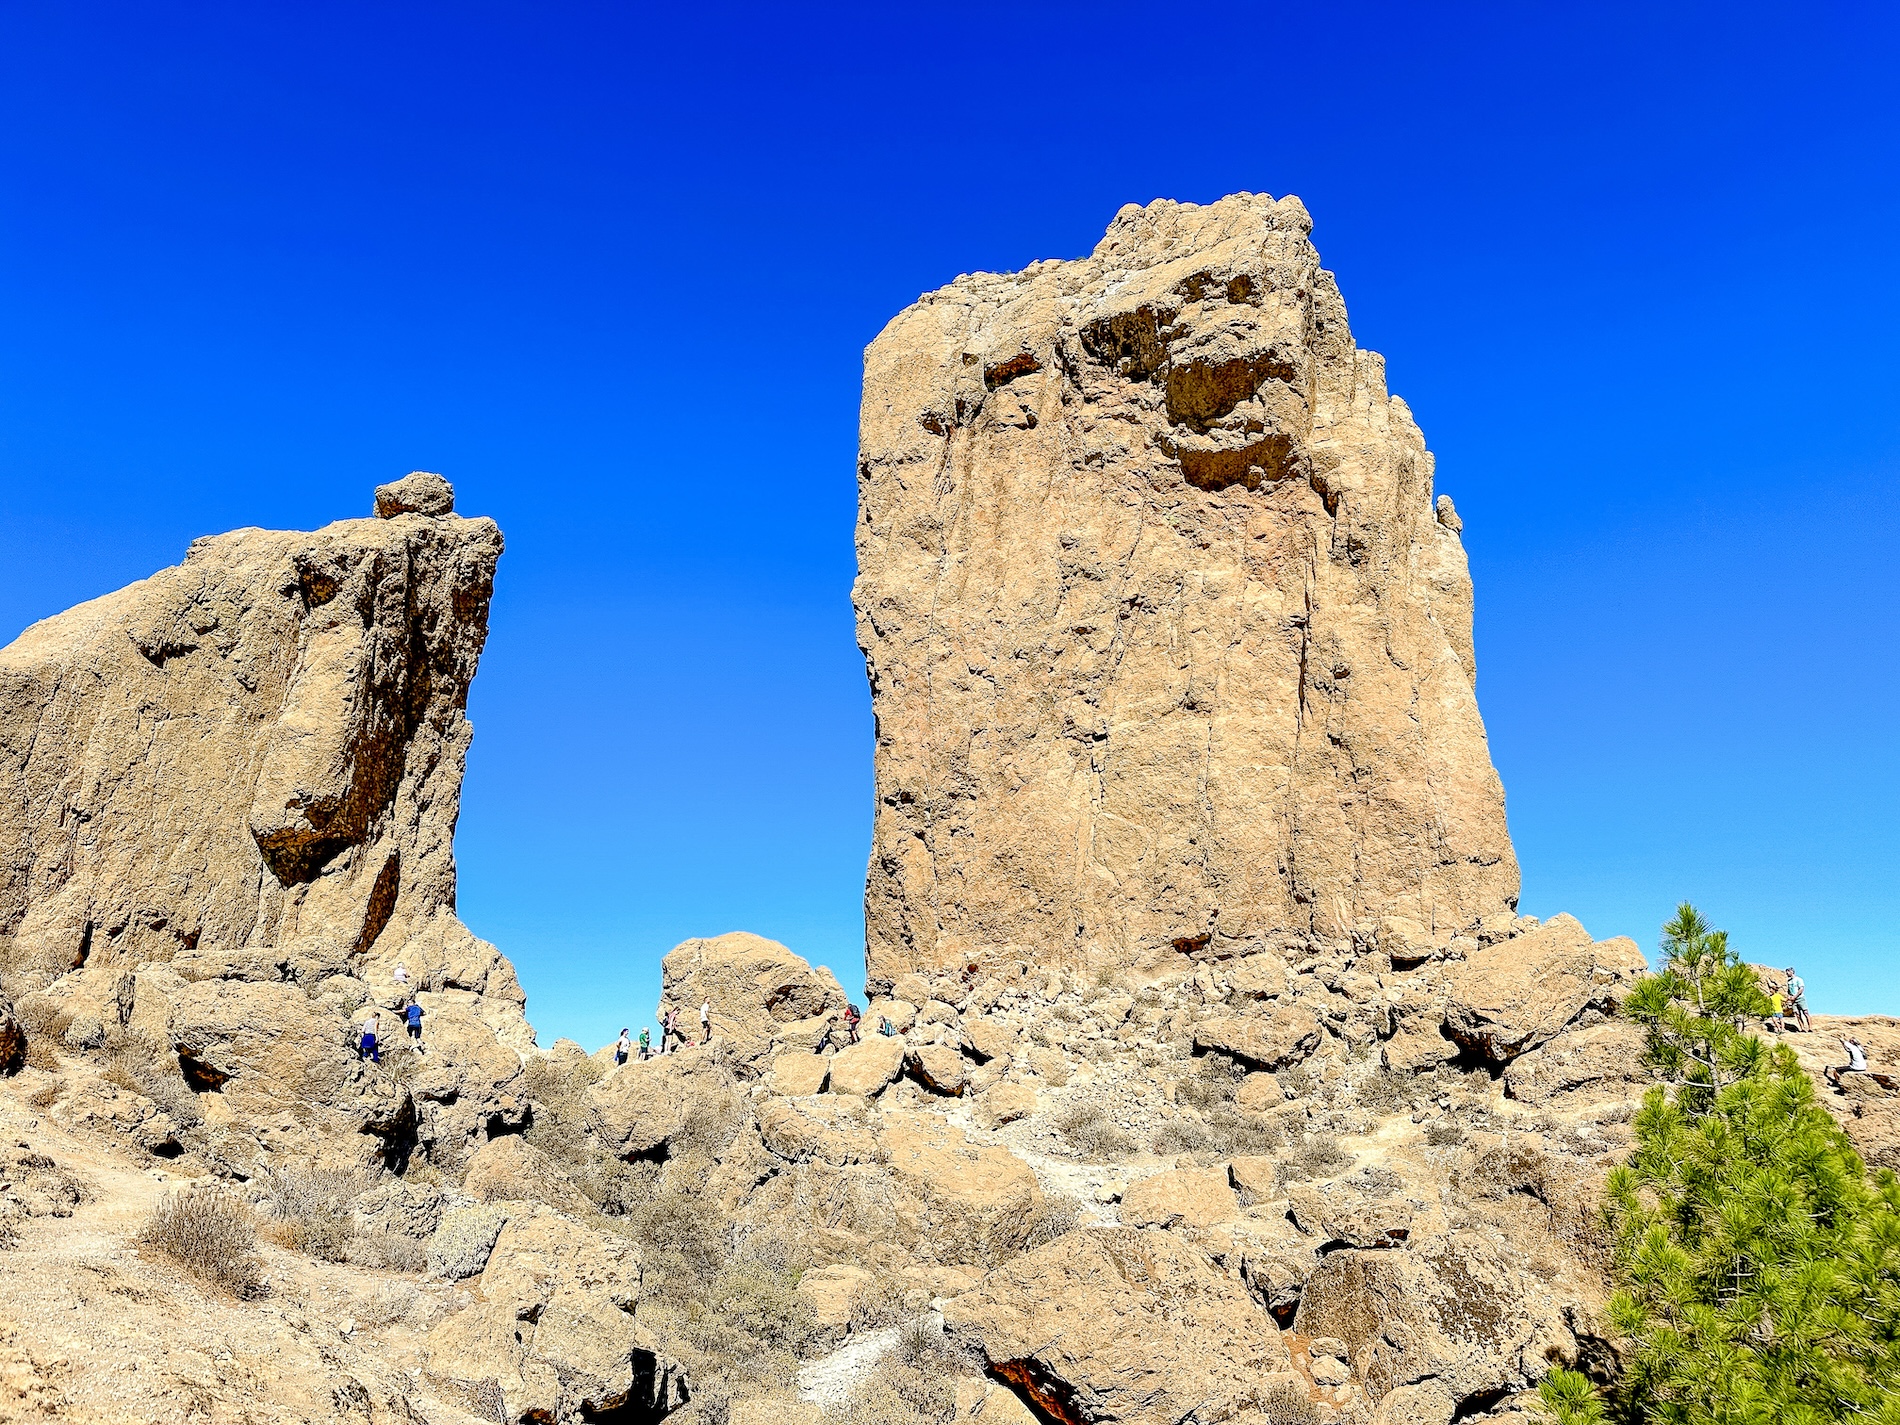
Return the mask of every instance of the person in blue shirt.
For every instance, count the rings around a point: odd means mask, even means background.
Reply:
[[[419,1003],[412,999],[405,1010],[405,1018],[408,1036],[417,1052],[423,1052],[422,1039],[422,1025],[423,1011]]]

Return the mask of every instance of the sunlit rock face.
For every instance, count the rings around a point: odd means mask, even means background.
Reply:
[[[868,957],[873,978],[1006,956],[1033,962],[1153,967],[1176,955],[1225,956],[1273,945],[1351,940],[1421,952],[1509,926],[1520,879],[1473,689],[1472,596],[1456,511],[1433,493],[1433,459],[1404,402],[1387,394],[1381,357],[1355,348],[1333,275],[1321,268],[1301,202],[1242,193],[1205,207],[1164,202],[1122,210],[1090,258],[960,278],[901,313],[867,349],[861,416],[858,623],[877,718],[875,827],[867,884]]]

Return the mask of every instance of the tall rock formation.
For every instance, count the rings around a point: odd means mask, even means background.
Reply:
[[[353,1104],[347,1022],[376,1003],[423,990],[440,1033],[467,1041],[454,1080],[432,1086],[461,1139],[477,1137],[532,1039],[512,967],[457,920],[452,840],[471,729],[463,710],[483,643],[502,534],[491,520],[455,517],[449,485],[437,475],[416,474],[377,490],[378,517],[342,521],[310,534],[249,529],[195,541],[183,564],[35,625],[0,653],[0,975],[9,996],[40,995],[92,1041],[135,1030],[177,1057],[193,1089],[252,1101],[222,1119],[247,1130],[279,1107]],[[362,1102],[355,1127],[398,1137],[418,1127],[414,1104]]]
[[[1474,694],[1471,585],[1451,501],[1433,502],[1433,459],[1405,404],[1386,392],[1382,358],[1355,348],[1333,275],[1320,267],[1301,202],[1242,193],[1205,207],[1163,201],[1122,210],[1090,258],[960,278],[896,317],[867,350],[861,415],[857,609],[877,724],[875,821],[866,897],[869,966],[873,979],[1007,955],[1041,962],[1154,966],[1179,953],[1222,956],[1287,942],[1344,941],[1423,952],[1461,936],[1504,932],[1513,918],[1519,876]]]

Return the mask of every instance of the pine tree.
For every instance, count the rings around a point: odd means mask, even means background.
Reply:
[[[1635,1149],[1605,1185],[1618,1288],[1610,1305],[1611,1324],[1625,1345],[1623,1377],[1605,1394],[1575,1372],[1556,1370],[1540,1388],[1547,1412],[1562,1425],[1617,1421],[1681,1425],[1804,1425],[1850,1420],[1900,1425],[1900,1184],[1890,1170],[1871,1176],[1786,1046],[1770,1046],[1745,1028],[1768,1009],[1755,976],[1693,907],[1685,902],[1663,929],[1664,967],[1638,984],[1624,1010],[1648,1030],[1647,1058],[1662,1081],[1647,1094],[1635,1124]]]

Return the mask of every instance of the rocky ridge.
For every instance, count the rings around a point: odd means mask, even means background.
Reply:
[[[1455,512],[1433,498],[1429,452],[1346,326],[1296,199],[1241,198],[1125,210],[1091,259],[961,280],[899,318],[867,355],[859,607],[878,720],[876,839],[868,879],[870,999],[855,1043],[838,979],[775,942],[741,932],[687,941],[665,957],[662,996],[689,1041],[646,1062],[532,1041],[511,967],[455,920],[452,833],[500,533],[455,515],[447,481],[419,472],[376,491],[376,515],[308,534],[244,531],[197,543],[183,566],[35,627],[0,655],[0,1253],[19,1285],[0,1306],[0,1420],[698,1421],[708,1425],[1093,1425],[1097,1422],[1402,1425],[1521,1419],[1551,1366],[1614,1370],[1595,1197],[1648,1083],[1620,1001],[1645,966],[1634,943],[1515,914],[1516,871],[1471,689],[1470,602]],[[255,1271],[230,1291],[191,1279],[140,1228],[170,1192],[219,1202],[261,1231]],[[1873,1162],[1897,1163],[1900,1089],[1869,1076],[1826,1098]],[[415,997],[425,1008],[425,1051],[356,1059],[356,1026]],[[1900,1050],[1892,1021],[1854,1021],[1878,1060]],[[1833,1022],[1794,1045],[1817,1073]]]

